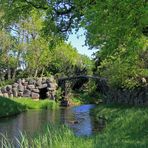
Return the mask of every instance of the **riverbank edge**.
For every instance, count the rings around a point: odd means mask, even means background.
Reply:
[[[102,143],[102,147],[109,147],[110,144],[112,148],[113,147],[120,147],[131,148],[135,147],[140,148],[144,148],[148,147],[148,140],[147,142],[148,136],[148,108],[145,106],[128,106],[120,105],[112,104],[114,105],[98,104],[100,105],[96,105],[96,107],[91,110],[90,114],[93,115],[98,124],[103,123],[104,128],[101,132],[97,137],[101,139],[105,139],[106,141],[103,140],[105,144]],[[101,141],[99,139],[100,143],[101,145]]]
[[[30,98],[17,98],[9,99],[11,98],[1,97],[0,95],[0,106],[1,104],[0,113],[0,118],[3,118],[13,116],[31,109],[53,109],[51,110],[59,108],[60,104],[61,103],[50,100],[46,99],[44,100],[40,100],[36,101]],[[70,104],[71,106],[75,106],[80,105],[86,103],[83,101],[79,99],[81,98],[77,98],[73,97],[70,100]]]
[[[3,97],[0,97],[0,118],[3,118],[13,116],[19,114],[19,113],[27,111],[33,109],[53,109],[51,110],[58,108],[59,104],[54,101],[46,99],[44,100],[35,101],[31,99],[27,98],[16,98],[12,99]]]

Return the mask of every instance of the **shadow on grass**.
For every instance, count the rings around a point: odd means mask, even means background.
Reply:
[[[9,99],[4,97],[0,97],[0,118],[3,117],[5,117],[15,115],[26,110],[26,106],[16,102],[11,99]]]

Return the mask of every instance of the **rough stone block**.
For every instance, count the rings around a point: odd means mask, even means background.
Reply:
[[[28,82],[29,85],[34,85],[36,82],[36,80],[32,79],[31,78]]]
[[[7,91],[11,91],[12,90],[12,86],[11,85],[7,85],[6,88]]]
[[[48,83],[48,87],[56,89],[57,85],[56,83]]]
[[[39,78],[36,82],[36,86],[41,86],[42,84],[42,78]]]
[[[6,87],[2,87],[1,90],[2,93],[7,93]]]
[[[18,96],[21,97],[23,97],[23,92],[18,92]]]
[[[45,84],[46,83],[46,79],[43,79],[42,82],[42,84]]]
[[[48,87],[47,90],[50,91],[54,91],[55,89],[56,88],[52,88]]]
[[[47,84],[42,84],[44,85],[39,86],[39,89],[42,89],[47,87]]]
[[[51,78],[47,78],[46,81],[48,83],[53,83],[55,81],[54,78],[55,77],[49,77]]]
[[[39,94],[37,93],[32,92],[31,95],[32,99],[39,99]]]
[[[21,82],[23,85],[25,83],[25,79],[22,79]]]
[[[31,90],[36,93],[39,93],[39,89],[36,88],[36,89]]]
[[[28,86],[28,82],[24,82],[23,84],[24,86]]]
[[[18,97],[18,89],[16,88],[12,88],[12,92],[14,97]]]
[[[3,97],[9,98],[7,97],[9,97],[8,93],[3,93]]]
[[[19,78],[17,81],[18,84],[21,84],[22,82],[21,78],[20,80]]]
[[[19,84],[18,83],[14,83],[12,86],[12,88],[17,88]]]
[[[30,97],[31,95],[31,91],[27,89],[25,91],[24,89],[23,96],[24,97]]]
[[[24,90],[24,86],[21,84],[18,85],[18,90],[21,92],[25,91]]]
[[[29,85],[26,87],[30,90],[32,90],[36,87],[33,85]]]
[[[46,92],[47,97],[50,98],[51,98],[51,93],[50,92]]]

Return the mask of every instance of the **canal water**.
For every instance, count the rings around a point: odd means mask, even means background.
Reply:
[[[80,136],[88,136],[92,135],[95,130],[96,129],[97,129],[99,125],[98,126],[96,122],[94,119],[90,114],[90,110],[96,106],[94,105],[88,104],[90,105],[72,106],[74,107],[63,108],[59,108],[61,109],[50,111],[52,110],[30,110],[26,112],[19,114],[19,115],[7,118],[1,118],[0,121],[0,134],[7,134],[7,136],[11,139],[18,138],[20,135],[20,133],[25,133],[28,135],[32,135],[41,130],[48,124],[64,124],[70,127],[73,131],[75,135]]]

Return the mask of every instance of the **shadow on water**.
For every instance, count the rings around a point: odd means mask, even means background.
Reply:
[[[65,124],[69,126],[77,136],[89,136],[93,134],[95,130],[100,130],[99,123],[95,121],[93,117],[90,114],[90,110],[96,106],[94,105],[88,104],[90,105],[84,105],[71,107],[65,108],[61,108],[58,110],[52,110],[54,111],[48,110],[32,110],[25,112],[13,117],[6,118],[0,119],[0,133],[4,134],[7,133],[7,136],[11,139],[13,140],[16,136],[18,139],[20,135],[20,131],[21,133],[25,133],[29,136],[31,136],[37,132],[43,129],[45,125],[50,124]]]

